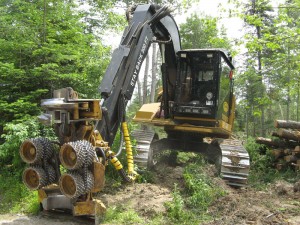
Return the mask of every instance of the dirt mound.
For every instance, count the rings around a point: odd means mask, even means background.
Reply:
[[[104,194],[100,197],[106,206],[111,207],[119,205],[128,208],[132,208],[141,215],[146,216],[151,216],[157,213],[165,212],[164,203],[172,200],[171,191],[170,189],[161,186],[156,184],[152,184],[146,183],[139,184],[135,183],[130,185],[123,188],[115,195],[108,194]]]
[[[100,195],[99,197],[103,202],[106,206],[110,207],[119,206],[124,206],[127,208],[132,208],[141,215],[146,217],[150,217],[156,214],[160,213],[164,213],[166,210],[164,203],[172,200],[172,192],[175,183],[183,187],[183,168],[178,166],[174,167],[161,163],[156,165],[156,166],[152,171],[154,175],[152,183],[135,183],[124,186],[119,189],[117,193],[105,193]]]
[[[293,194],[293,185],[283,181],[279,181],[269,187],[266,191],[258,191],[249,187],[247,188],[234,190],[227,195],[219,199],[210,207],[209,212],[211,215],[215,215],[216,219],[208,224],[221,224],[225,225],[234,224],[286,224],[293,225],[300,224],[299,209],[299,199],[300,195]]]

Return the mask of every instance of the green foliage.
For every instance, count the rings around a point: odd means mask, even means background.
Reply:
[[[296,65],[299,60],[299,30],[300,24],[298,19],[299,15],[299,10],[297,10],[297,1],[282,1],[277,10],[273,7],[270,0],[248,0],[245,5],[238,3],[237,5],[242,11],[241,16],[245,22],[245,26],[246,33],[244,38],[244,42],[247,49],[246,59],[244,60],[243,71],[236,79],[237,90],[237,94],[240,99],[243,99],[247,110],[240,111],[244,116],[241,121],[248,124],[247,131],[254,136],[260,131],[260,135],[264,136],[273,128],[272,124],[274,119],[291,119],[295,120],[299,117],[299,113],[296,107],[300,104],[298,100],[299,80],[299,69]]]
[[[5,0],[0,0],[0,42],[0,111],[1,115],[0,122],[0,127],[13,120],[20,119],[29,115],[37,115],[39,112],[38,104],[42,98],[46,98],[51,96],[54,89],[70,86],[76,90],[82,95],[79,97],[93,97],[97,96],[97,89],[103,73],[107,66],[110,52],[110,48],[103,46],[99,39],[96,38],[93,33],[88,32],[87,24],[83,22],[84,14],[81,14],[76,8],[75,1],[69,1],[55,0],[44,5],[44,1],[13,1],[7,5]]]
[[[1,198],[0,205],[0,213],[12,213],[16,214],[25,213],[36,214],[39,210],[39,204],[37,200],[37,191],[29,191],[21,181],[21,174],[18,172],[13,172],[13,168],[9,167],[2,167],[0,175],[0,191],[1,189],[0,198]]]
[[[165,204],[168,212],[168,216],[172,223],[177,224],[199,224],[200,221],[207,221],[211,220],[211,216],[207,214],[207,210],[210,205],[220,197],[226,194],[222,189],[216,186],[206,172],[208,165],[206,161],[199,155],[183,153],[180,157],[186,160],[191,161],[186,166],[183,174],[185,183],[185,190],[180,191],[175,183],[174,189],[172,194],[173,200]],[[182,155],[187,154],[186,157]]]
[[[174,187],[172,194],[173,199],[172,202],[166,202],[165,205],[167,209],[168,213],[168,215],[171,219],[184,221],[185,219],[186,213],[184,210],[184,202],[183,198],[180,193],[177,187],[177,184],[175,184]]]
[[[245,146],[249,154],[251,160],[251,164],[249,178],[249,184],[254,187],[260,189],[265,187],[276,180],[284,179],[290,182],[295,182],[299,180],[300,174],[294,171],[289,168],[279,171],[273,168],[274,159],[271,154],[269,150],[264,146],[256,143],[254,138],[248,138],[247,143]],[[263,150],[266,149],[266,152]]]
[[[196,209],[201,212],[205,212],[208,208],[214,201],[220,197],[225,195],[225,193],[220,187],[215,187],[210,178],[204,171],[205,163],[203,163],[203,159],[200,158],[194,163],[189,164],[185,169],[184,173],[184,177],[187,189],[189,196],[187,199],[187,206],[192,210]]]
[[[104,223],[117,224],[144,224],[145,222],[134,210],[119,206],[120,207],[113,207],[108,209],[105,215],[104,222],[103,220]]]
[[[224,48],[230,51],[231,47],[229,40],[226,36],[223,28],[219,31],[217,27],[217,18],[208,17],[200,18],[197,14],[193,14],[189,17],[188,17],[186,22],[180,26],[180,32],[182,41],[182,45],[183,49],[212,48]]]
[[[19,121],[8,123],[4,128],[4,132],[1,137],[4,139],[4,143],[0,145],[0,154],[1,164],[3,165],[12,163],[15,169],[19,169],[23,167],[19,154],[19,149],[21,144],[25,139],[30,138],[45,136],[51,139],[55,139],[54,131],[50,128],[42,125],[34,118],[28,116],[25,121],[17,122]]]

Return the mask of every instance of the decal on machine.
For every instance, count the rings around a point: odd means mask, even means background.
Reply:
[[[135,85],[136,81],[138,77],[139,72],[144,58],[145,56],[146,51],[148,43],[149,40],[147,36],[146,36],[143,43],[142,48],[139,55],[135,68],[130,84],[133,88]]]

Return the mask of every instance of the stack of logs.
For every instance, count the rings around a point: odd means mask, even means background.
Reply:
[[[275,162],[274,164],[277,169],[280,170],[284,167],[289,166],[293,166],[296,170],[300,170],[300,122],[280,120],[276,120],[274,124],[275,128],[279,128],[271,134],[274,137],[278,137],[275,139],[271,139],[259,137],[255,139],[257,143],[266,145],[270,149],[273,156],[274,156]]]

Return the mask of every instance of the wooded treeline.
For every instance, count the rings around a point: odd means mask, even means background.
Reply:
[[[21,140],[29,136],[38,136],[48,131],[41,129],[34,119],[40,112],[39,104],[41,99],[50,97],[54,89],[70,86],[79,92],[81,97],[88,98],[99,97],[97,89],[111,57],[111,47],[104,44],[104,40],[112,39],[117,32],[121,32],[126,24],[125,16],[115,12],[120,11],[125,12],[126,7],[137,2],[128,0],[122,1],[110,0],[106,1],[88,0],[84,1],[68,0],[0,0],[0,132],[1,136],[0,149],[1,162],[8,164],[17,156],[18,146]],[[183,48],[224,48],[230,51],[238,63],[235,75],[235,91],[238,100],[235,131],[245,136],[268,136],[272,129],[274,119],[289,119],[299,121],[299,87],[300,83],[299,66],[299,58],[300,28],[299,24],[300,0],[286,0],[283,4],[275,6],[271,0],[247,0],[244,5],[237,1],[225,1],[217,10],[221,12],[218,18],[211,17],[205,15],[205,9],[200,13],[193,13],[187,17],[186,22],[179,25]],[[160,85],[159,50],[156,45],[145,69],[145,73],[141,72],[139,88],[140,97],[133,99],[131,109],[136,109],[139,104],[153,101]],[[229,37],[222,23],[223,19],[228,19],[233,16],[241,18],[244,22],[244,31],[243,38],[235,39]],[[171,0],[173,1],[151,1],[160,4],[170,3],[175,9],[174,14],[179,15],[187,12],[201,1]],[[145,3],[149,1],[138,1]]]

